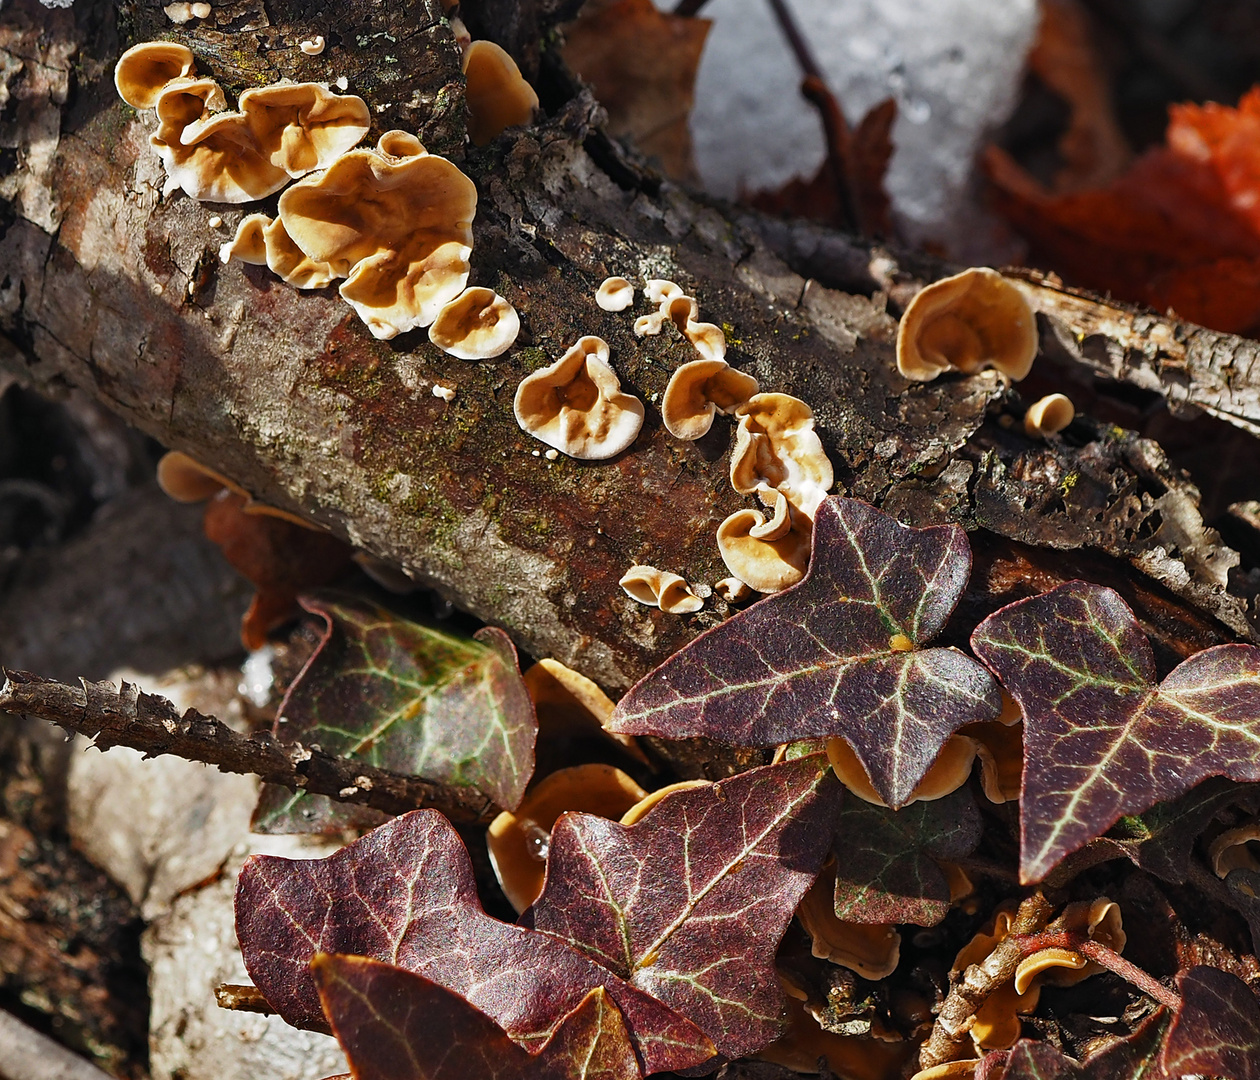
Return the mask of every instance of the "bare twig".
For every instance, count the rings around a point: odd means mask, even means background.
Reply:
[[[167,699],[149,694],[124,681],[118,691],[110,684],[82,681],[80,686],[70,686],[27,673],[4,670],[5,682],[0,691],[0,711],[35,716],[94,737],[97,747],[127,746],[151,756],[169,754],[218,766],[223,771],[258,775],[265,781],[396,814],[419,808],[438,809],[457,825],[490,821],[498,809],[477,789],[448,786],[379,769],[296,743],[281,746],[268,735],[248,737],[190,708],[181,715]]]
[[[1172,990],[1104,944],[1076,930],[1060,929],[1049,929],[1021,937],[1013,935],[1008,939],[1016,942],[1022,958],[1045,949],[1062,949],[1077,953],[1118,975],[1161,1004],[1175,1011],[1181,1007],[1182,999]]]
[[[24,1024],[11,1014],[0,1010],[0,1047],[4,1047],[0,1059],[0,1077],[4,1080],[111,1080],[109,1075],[92,1064],[49,1038]]]
[[[232,984],[225,983],[217,985],[214,989],[216,1004],[223,1009],[269,1015],[275,1015],[275,1011],[266,1000],[261,991],[252,985]]]
[[[1010,935],[999,943],[982,963],[969,966],[951,989],[941,1008],[929,1037],[920,1050],[919,1065],[923,1070],[955,1059],[973,1021],[976,1011],[990,995],[1011,978],[1024,954],[1016,938],[1036,933],[1043,928],[1052,909],[1051,905],[1039,892],[1022,901],[1012,923]]]

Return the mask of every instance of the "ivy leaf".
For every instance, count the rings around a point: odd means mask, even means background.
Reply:
[[[553,829],[544,890],[526,916],[535,928],[560,937],[638,988],[662,1000],[699,1026],[725,1055],[733,1059],[762,1048],[780,1035],[784,999],[774,968],[774,952],[800,900],[813,881],[831,841],[833,820],[843,792],[822,754],[750,770],[722,782],[669,795],[636,824],[628,827],[587,814],[564,814]]]
[[[303,598],[303,606],[326,622],[321,641],[281,703],[274,734],[282,742],[298,741],[376,766],[450,784],[477,787],[506,809],[518,806],[533,771],[537,723],[533,706],[520,674],[515,650],[506,634],[497,628],[481,629],[472,641],[407,620],[360,598],[341,596],[334,598]],[[310,796],[300,792],[263,800],[255,816],[271,831],[309,831]],[[326,826],[325,816],[316,811],[313,819]]]
[[[1212,967],[1196,966],[1178,976],[1178,986],[1184,1001],[1173,1020],[1163,1055],[1163,1067],[1172,1078],[1194,1073],[1235,1080],[1257,1080],[1260,1076],[1260,1003],[1249,986],[1232,974]]]
[[[1159,1062],[1160,1047],[1169,1023],[1165,1010],[1159,1010],[1146,1018],[1132,1034],[1111,1044],[1079,1064],[1049,1044],[1030,1040],[1020,1040],[1011,1051],[1002,1080],[1166,1080]]]
[[[435,810],[403,814],[325,859],[295,860],[253,855],[242,868],[236,892],[236,931],[248,972],[270,1005],[291,1025],[327,1030],[309,965],[316,953],[343,953],[383,960],[422,975],[464,998],[526,1047],[542,1043],[591,990],[602,985],[621,1012],[647,1072],[688,1069],[714,1057],[714,1045],[696,1026],[555,937],[495,920],[481,910],[469,856],[453,826]]]
[[[956,859],[972,853],[981,839],[983,823],[971,791],[966,786],[940,799],[916,802],[898,812],[850,798],[837,819],[835,912],[841,920],[871,924],[911,923],[925,927],[938,924],[950,909],[950,890],[946,877],[933,858]]]
[[[620,1013],[600,986],[590,991],[558,1025],[555,1034],[533,1055],[516,1044],[491,1019],[457,995],[422,976],[365,957],[318,954],[311,965],[324,1010],[358,1080],[464,1080],[468,1077],[511,1080],[638,1080],[642,1076]]]
[[[1040,881],[1059,860],[1109,828],[1123,815],[1141,813],[1158,802],[1176,799],[1208,776],[1223,775],[1239,781],[1260,779],[1260,649],[1246,645],[1220,645],[1191,656],[1156,686],[1153,651],[1130,609],[1114,590],[1076,580],[1001,609],[981,623],[972,636],[972,647],[1019,703],[1025,718],[1025,760],[1021,806],[1021,879],[1026,883]]]
[[[972,554],[964,531],[958,525],[911,529],[864,502],[832,496],[817,511],[810,568],[800,584],[756,604],[694,640],[633,687],[618,705],[609,726],[612,731],[668,737],[705,736],[732,745],[769,746],[816,736],[845,736],[882,799],[893,808],[904,804],[950,734],[965,724],[995,718],[1001,710],[1000,691],[987,670],[956,649],[921,647],[941,630],[967,584]]]

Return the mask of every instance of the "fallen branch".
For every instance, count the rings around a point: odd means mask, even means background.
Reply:
[[[298,743],[282,745],[268,735],[244,736],[214,718],[189,709],[181,715],[167,699],[144,692],[125,681],[117,691],[111,683],[82,681],[78,687],[7,669],[0,695],[0,711],[38,717],[93,737],[99,749],[125,745],[151,756],[169,754],[218,766],[222,771],[257,775],[265,781],[398,815],[417,808],[436,808],[457,824],[487,823],[499,810],[477,789],[448,786],[394,773],[346,759]]]

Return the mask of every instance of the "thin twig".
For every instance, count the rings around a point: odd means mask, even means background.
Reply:
[[[1001,986],[1013,978],[1016,967],[1024,955],[1016,938],[1036,933],[1043,928],[1053,907],[1039,892],[1022,901],[1012,923],[1010,935],[999,943],[982,963],[969,966],[951,989],[941,1008],[929,1037],[920,1050],[919,1065],[924,1069],[953,1060],[957,1057],[980,1005]]]
[[[671,13],[677,16],[690,17],[697,15],[707,2],[707,0],[680,0]]]
[[[275,1015],[275,1011],[257,987],[249,985],[222,983],[214,988],[216,1003],[222,1009],[270,1015]]]
[[[8,1080],[113,1080],[108,1074],[46,1036],[26,1025],[10,1014],[0,1009],[0,1076]]]
[[[268,735],[244,736],[215,719],[189,708],[181,715],[169,701],[125,682],[116,691],[112,684],[81,681],[81,686],[71,686],[27,673],[2,669],[6,680],[0,691],[0,711],[35,716],[93,737],[98,748],[125,745],[151,756],[169,754],[218,766],[223,771],[258,775],[265,781],[396,814],[419,808],[436,808],[457,824],[487,823],[498,811],[489,798],[474,788],[456,787],[390,772],[297,743],[281,745]]]
[[[1174,1010],[1180,1009],[1183,1000],[1175,992],[1104,944],[1078,931],[1063,929],[1049,929],[1010,940],[1016,940],[1023,957],[1045,949],[1057,948],[1075,952],[1115,973],[1158,1002]]]

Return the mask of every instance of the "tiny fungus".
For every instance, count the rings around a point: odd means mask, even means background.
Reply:
[[[1025,432],[1031,437],[1035,438],[1058,433],[1067,427],[1075,417],[1075,407],[1068,397],[1060,393],[1054,393],[1041,398],[1028,408],[1023,423]]]
[[[690,790],[711,785],[711,781],[700,779],[693,779],[666,785],[648,794],[625,812],[620,819],[620,824],[627,826],[633,825],[643,818],[649,811],[666,797],[676,792]]]
[[[702,609],[704,601],[694,594],[687,582],[681,576],[646,565],[634,565],[619,579],[619,584],[630,597],[648,606],[655,606],[670,614],[691,613]]]
[[[961,735],[952,735],[947,740],[937,757],[912,792],[907,804],[919,801],[931,801],[945,797],[966,783],[979,749],[979,744],[976,739]],[[837,737],[827,740],[827,755],[837,777],[852,794],[865,801],[880,806],[887,805],[874,790],[862,765],[846,739]]]
[[[125,51],[116,64],[114,76],[117,93],[128,105],[141,110],[155,107],[159,93],[174,79],[190,77],[195,67],[195,57],[189,48],[174,42],[152,41],[138,44]]]
[[[635,781],[619,769],[603,764],[585,764],[551,773],[533,786],[515,812],[503,812],[494,819],[487,831],[487,844],[493,869],[506,897],[518,912],[524,911],[541,894],[551,829],[562,813],[576,811],[594,814],[614,821],[647,795]]]
[[[981,1058],[968,1058],[946,1062],[918,1071],[911,1076],[909,1080],[971,1080],[981,1063]]]
[[[315,531],[321,531],[318,526],[289,512],[257,501],[242,487],[221,474],[201,464],[188,455],[178,451],[168,451],[157,463],[157,482],[164,493],[177,501],[185,503],[201,502],[216,496],[224,489],[245,500],[240,509],[245,513],[276,517]]]
[[[617,743],[629,754],[645,764],[647,760],[633,736],[610,732],[604,727],[614,711],[614,704],[595,682],[554,659],[542,658],[524,672],[524,683],[537,712],[540,737],[567,737],[597,734]]]
[[[739,603],[748,598],[753,590],[744,582],[736,577],[727,577],[720,580],[714,584],[714,592],[719,598],[728,603]]]
[[[1260,858],[1256,858],[1260,850],[1260,822],[1252,821],[1225,831],[1210,842],[1208,854],[1213,871],[1217,877],[1223,879],[1234,869],[1260,870]]]
[[[483,147],[508,128],[530,123],[539,103],[537,94],[521,74],[515,62],[507,52],[491,41],[472,41],[464,52],[463,65],[466,82],[466,100],[469,113],[468,135],[474,145]]]
[[[834,862],[829,862],[801,902],[796,914],[811,939],[813,955],[856,972],[864,978],[877,981],[890,975],[897,967],[900,955],[900,935],[892,926],[850,923],[840,920],[835,913],[834,900],[836,876]]]
[[[291,185],[279,199],[279,217],[290,237],[311,259],[329,264],[338,276],[347,276],[339,290],[377,338],[389,339],[404,331],[430,325],[444,305],[464,291],[468,276],[477,196],[475,185],[454,164],[439,156],[420,153],[402,158],[383,152],[379,148],[352,150],[338,158],[326,171]],[[380,143],[389,147],[399,146],[397,135],[390,133]]]
[[[751,494],[765,488],[783,492],[794,510],[810,522],[834,481],[833,469],[814,427],[813,412],[806,403],[789,395],[777,393],[758,393],[734,410],[738,420],[735,446],[731,454],[730,475],[732,486],[742,494]]]
[[[456,389],[440,384],[434,384],[431,391],[433,397],[443,400],[448,404],[454,400],[456,393]]]
[[[972,268],[923,288],[908,305],[899,324],[896,345],[898,371],[909,380],[928,381],[951,368],[968,374],[988,364],[1017,382],[1028,374],[1039,345],[1035,316],[1022,289],[992,269]]]
[[[388,157],[401,158],[423,155],[428,152],[420,141],[414,134],[398,129],[392,129],[383,133],[378,140],[377,149],[379,153]]]
[[[765,525],[767,520],[760,511],[745,508],[728,516],[717,528],[717,543],[724,563],[734,576],[754,590],[765,593],[779,592],[798,582],[803,578],[810,557],[811,537],[792,527],[782,536],[775,540],[760,539],[752,535],[752,531]]]
[[[492,290],[480,287],[469,288],[441,308],[428,331],[429,340],[449,354],[465,360],[489,359],[501,355],[516,341],[520,327],[519,317],[511,304]]]
[[[582,338],[555,363],[528,376],[519,384],[514,401],[515,416],[521,428],[543,442],[572,457],[585,460],[607,459],[626,449],[638,435],[644,416],[644,406],[638,398],[621,391],[620,382],[610,365],[608,345],[599,337],[587,336]]]
[[[597,306],[606,312],[618,312],[624,310],[632,305],[634,300],[634,287],[626,278],[613,276],[605,279],[597,289],[595,297]]]
[[[314,35],[312,38],[304,40],[299,44],[300,50],[305,54],[311,56],[321,55],[325,48],[325,39],[319,35]]]
[[[1004,981],[977,1008],[970,1032],[973,1045],[980,1051],[1007,1049],[1018,1040],[1022,1029],[1020,1014],[1031,1013],[1037,1006],[1040,996],[1040,986],[1035,982],[1021,994],[1016,990],[1012,981]],[[1013,905],[999,909],[987,928],[976,934],[957,954],[951,972],[951,982],[972,964],[981,964],[1010,933],[1014,914]]]
[[[677,438],[692,440],[700,438],[710,430],[716,413],[731,414],[757,394],[759,387],[755,378],[730,367],[724,359],[700,359],[679,366],[670,378],[661,403],[662,416],[667,430]]]
[[[211,5],[203,2],[195,3],[179,1],[166,5],[162,10],[169,20],[177,25],[182,25],[194,19],[206,19],[211,13]]]

